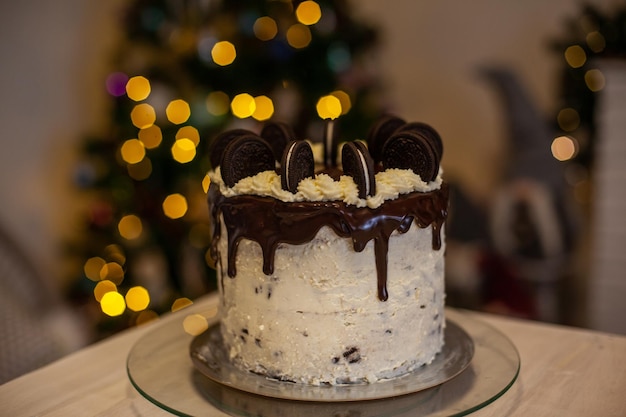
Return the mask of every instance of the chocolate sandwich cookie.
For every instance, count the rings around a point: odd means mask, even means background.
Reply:
[[[376,188],[374,166],[374,162],[367,148],[364,143],[357,141],[346,143],[342,149],[342,162],[343,170],[346,175],[352,176],[357,186],[359,192],[358,196],[363,199],[376,193]]]
[[[209,149],[209,157],[211,165],[213,169],[220,165],[223,153],[226,148],[231,141],[236,138],[240,136],[247,135],[254,135],[254,133],[248,130],[244,129],[231,129],[233,130],[228,130],[221,133],[216,136],[211,143]]]
[[[293,141],[288,143],[284,150],[281,162],[281,185],[283,189],[296,194],[299,182],[306,178],[312,178],[314,175],[314,161],[313,154],[310,144],[303,140]]]
[[[382,148],[387,139],[400,127],[406,124],[405,120],[392,115],[384,115],[377,120],[372,126],[368,132],[367,137],[367,142],[369,151],[375,163],[381,162],[382,152]]]
[[[275,169],[275,158],[271,147],[265,140],[258,136],[253,134],[237,136],[225,147],[220,164],[222,178],[228,187],[232,187],[243,178],[250,177],[262,172]]]
[[[259,135],[269,143],[274,153],[276,160],[280,160],[283,154],[285,148],[289,142],[295,140],[295,134],[291,126],[282,122],[266,122]]]
[[[382,162],[385,169],[395,168],[402,169],[410,169],[420,176],[423,181],[429,182],[435,179],[439,170],[439,160],[431,143],[424,135],[418,134],[412,131],[402,131],[394,134],[385,142],[382,152]]]
[[[438,132],[431,126],[425,123],[421,122],[409,122],[400,127],[395,133],[409,131],[420,134],[427,138],[431,143],[434,149],[437,154],[438,159],[440,162],[443,155],[443,143],[441,138]]]

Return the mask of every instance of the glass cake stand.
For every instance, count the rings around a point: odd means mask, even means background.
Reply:
[[[180,416],[207,414],[213,407],[233,416],[283,416],[358,415],[362,417],[427,415],[432,416],[458,416],[468,414],[496,400],[515,382],[520,368],[519,354],[510,340],[496,329],[460,310],[446,308],[446,348],[434,363],[405,376],[372,384],[345,385],[334,387],[313,387],[268,379],[254,374],[239,371],[221,362],[221,366],[196,358],[192,360],[200,343],[220,344],[213,329],[218,320],[212,313],[209,319],[209,330],[196,338],[185,333],[182,326],[184,316],[174,316],[139,339],[130,351],[127,361],[127,371],[132,384],[146,398],[163,409]],[[219,346],[212,346],[216,356],[208,359],[221,359]],[[441,370],[438,376],[425,371],[432,366]],[[425,378],[419,374],[432,375]]]

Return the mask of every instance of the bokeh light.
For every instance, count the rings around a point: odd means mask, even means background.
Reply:
[[[352,105],[351,102],[350,96],[345,92],[341,90],[336,90],[330,94],[338,99],[339,99],[341,107],[341,114],[343,115],[347,114],[350,110]]]
[[[111,281],[107,280],[103,280],[98,282],[94,288],[94,297],[99,303],[105,294],[109,292],[113,292],[117,291],[117,286]]]
[[[566,161],[572,159],[576,155],[578,146],[576,141],[572,138],[568,136],[559,136],[553,140],[551,146],[551,150],[552,154],[557,160],[562,161]]]
[[[171,307],[171,311],[174,312],[178,311],[189,306],[193,304],[193,301],[188,298],[184,297],[180,297],[182,298],[177,298],[173,303]]]
[[[123,160],[127,163],[131,164],[135,164],[141,161],[145,156],[145,149],[144,145],[140,140],[136,139],[129,139],[124,142],[120,148],[120,152]]]
[[[227,41],[221,41],[216,43],[213,47],[211,51],[211,55],[214,62],[218,65],[222,66],[226,66],[230,64],[235,60],[236,56],[236,51],[235,46],[231,43]]]
[[[121,236],[126,239],[130,240],[138,238],[141,234],[143,229],[141,220],[138,216],[134,215],[127,215],[122,217],[118,224],[118,230]]]
[[[120,265],[125,265],[126,258],[120,245],[114,244],[109,244],[104,249],[104,257],[110,262],[114,262]]]
[[[119,293],[115,291],[105,293],[100,301],[101,308],[104,313],[108,315],[113,317],[118,316],[124,313],[126,307],[124,297]]]
[[[126,92],[126,85],[128,81],[128,76],[121,72],[114,72],[107,77],[105,82],[107,91],[111,96],[118,97],[123,96]]]
[[[253,29],[255,36],[259,39],[263,41],[267,41],[272,39],[276,36],[278,32],[278,28],[275,20],[268,16],[264,16],[257,19],[253,25]]]
[[[274,106],[272,101],[268,96],[262,95],[254,98],[255,104],[255,109],[252,115],[253,118],[259,121],[263,121],[267,120],[271,118],[274,112]]]
[[[579,127],[580,123],[580,118],[579,113],[574,109],[569,107],[560,110],[557,116],[557,121],[559,126],[562,130],[566,132],[570,132],[575,130]]]
[[[152,163],[150,159],[145,156],[141,161],[135,164],[128,164],[127,169],[128,175],[135,180],[140,181],[147,179],[151,175],[152,171]]]
[[[325,119],[334,119],[338,117],[342,114],[342,108],[340,100],[336,96],[332,95],[328,95],[320,98],[317,103],[316,108],[318,114],[320,118]]]
[[[126,85],[126,92],[129,98],[135,101],[141,101],[146,99],[149,95],[151,91],[151,87],[149,81],[145,77],[141,76],[136,76],[129,79]]]
[[[159,146],[162,141],[162,132],[159,126],[153,124],[146,128],[140,130],[138,134],[138,138],[143,144],[145,148],[149,149],[153,149]]]
[[[227,113],[229,109],[230,100],[227,94],[221,91],[215,91],[208,94],[206,101],[206,105],[207,111],[211,114],[215,116],[221,116]]]
[[[95,282],[100,281],[100,272],[102,268],[106,263],[104,259],[100,257],[90,257],[85,263],[83,269],[86,277],[91,280]]]
[[[140,286],[134,286],[127,291],[125,298],[126,306],[131,310],[137,312],[144,310],[147,308],[150,302],[150,297],[148,291],[144,287]]]
[[[584,77],[587,87],[593,92],[597,92],[601,90],[605,87],[606,81],[603,73],[598,69],[592,69],[587,71],[586,72]]]
[[[286,34],[288,44],[294,48],[301,49],[307,47],[312,40],[312,36],[310,30],[307,25],[302,24],[298,23],[289,27]]]
[[[568,64],[573,68],[577,68],[582,67],[585,63],[587,59],[586,54],[582,47],[578,45],[572,45],[566,49],[565,54],[565,58]]]
[[[202,182],[202,187],[205,193],[205,195],[208,191],[210,184],[210,178],[207,173],[203,179]]]
[[[320,20],[321,16],[321,10],[319,5],[314,1],[310,1],[306,0],[299,4],[295,12],[298,21],[305,25],[312,25],[316,23]]]
[[[199,335],[208,329],[208,322],[206,318],[199,314],[193,314],[186,317],[183,321],[183,327],[186,333],[191,334],[189,335],[195,336]]]
[[[131,120],[134,126],[138,128],[143,129],[148,127],[154,124],[156,120],[156,113],[153,107],[146,103],[141,103],[134,107],[130,114]]]
[[[136,319],[135,323],[137,326],[145,324],[158,319],[159,318],[158,314],[154,311],[150,310],[144,310],[139,313]]]
[[[171,122],[175,124],[181,124],[185,122],[190,118],[191,112],[189,104],[185,101],[181,99],[177,99],[172,101],[167,105],[166,109],[166,113],[167,119]]]
[[[115,262],[107,262],[102,268],[100,272],[100,276],[101,280],[107,280],[111,281],[117,285],[120,285],[124,278],[124,273],[123,269],[121,265]]]
[[[182,217],[186,214],[188,207],[187,200],[182,194],[176,193],[177,194],[172,194],[166,197],[162,204],[163,210],[166,216],[172,219],[177,219]]]
[[[177,140],[185,138],[192,141],[196,147],[199,145],[200,139],[199,131],[195,127],[191,126],[184,126],[179,129],[176,134],[175,137]]]
[[[171,149],[171,152],[174,159],[175,160],[180,163],[187,163],[191,161],[195,158],[196,154],[196,146],[193,141],[187,138],[183,138],[175,141]]]
[[[590,31],[586,36],[586,40],[587,44],[592,51],[596,53],[602,52],[607,44],[603,35],[597,31]]]
[[[255,100],[250,94],[245,93],[241,93],[234,97],[231,103],[231,108],[232,112],[236,117],[241,118],[246,118],[252,116],[256,109],[256,105]]]

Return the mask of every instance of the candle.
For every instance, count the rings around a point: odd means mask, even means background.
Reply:
[[[334,128],[335,128],[333,119],[326,119],[325,122],[323,139],[324,159],[324,164],[326,168],[330,168],[335,166],[336,160],[336,152],[334,140]]]

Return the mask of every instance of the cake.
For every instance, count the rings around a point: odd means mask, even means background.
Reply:
[[[448,204],[448,190],[440,175],[441,140],[436,131],[424,123],[407,123],[397,116],[383,116],[370,129],[366,142],[358,140],[344,143],[339,152],[335,146],[330,121],[324,139],[323,158],[314,158],[318,145],[296,138],[288,124],[269,121],[258,135],[242,128],[224,132],[212,141],[210,158],[214,168],[209,173],[208,203],[212,221],[211,253],[218,276],[220,333],[227,358],[239,369],[282,381],[316,385],[371,383],[401,376],[431,363],[444,344],[444,261],[445,241],[444,226]]]

